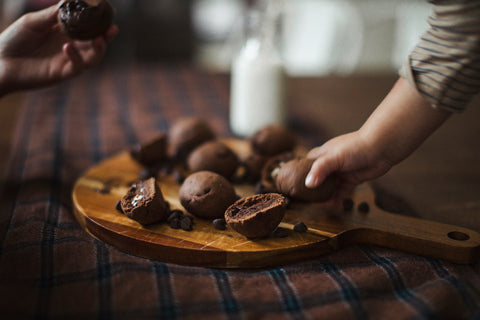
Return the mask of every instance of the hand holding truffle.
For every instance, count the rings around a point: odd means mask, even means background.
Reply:
[[[361,136],[360,132],[354,132],[333,138],[321,146],[313,149],[308,153],[307,157],[314,160],[311,168],[305,180],[305,185],[309,188],[315,188],[325,181],[327,176],[335,173],[337,180],[336,190],[332,200],[339,203],[352,191],[354,187],[366,181],[379,177],[388,171],[392,166],[387,160],[380,157],[376,153]]]
[[[105,54],[107,45],[116,35],[118,31],[117,26],[111,24],[111,19],[105,29],[101,28],[101,33],[91,38],[87,41],[79,41],[73,40],[64,33],[58,22],[59,10],[66,3],[61,1],[60,5],[55,5],[43,10],[26,14],[16,21],[0,34],[0,96],[19,90],[35,88],[50,85],[72,77],[98,64]]]
[[[307,187],[313,188],[319,185],[328,175],[335,172],[339,180],[335,198],[338,201],[351,192],[355,186],[366,181],[377,178],[389,171],[391,167],[408,157],[430,135],[444,122],[450,117],[451,112],[440,108],[432,108],[429,102],[404,78],[400,78],[386,97],[369,117],[359,130],[333,138],[321,146],[310,151],[308,158],[316,159],[305,181]]]

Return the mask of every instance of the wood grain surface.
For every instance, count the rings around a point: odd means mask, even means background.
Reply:
[[[142,167],[130,158],[129,152],[123,152],[98,164],[89,170],[76,181],[73,192],[75,215],[82,227],[95,237],[131,254],[166,262],[200,266],[235,268],[247,268],[273,266],[313,258],[355,243],[364,243],[375,244],[426,256],[445,259],[459,263],[468,263],[478,258],[480,243],[480,235],[472,230],[451,225],[388,213],[376,207],[372,187],[368,184],[360,185],[351,196],[356,206],[350,211],[344,211],[342,207],[333,207],[318,203],[292,203],[279,227],[287,229],[288,236],[283,238],[273,237],[257,240],[250,240],[228,228],[224,231],[216,230],[211,221],[195,218],[194,230],[190,231],[172,229],[165,223],[145,227],[130,219],[115,209],[116,204],[126,192],[131,182],[137,180]],[[178,199],[179,185],[171,175],[156,177],[165,198],[173,208],[183,209]],[[253,195],[253,185],[235,185],[237,193],[241,196]],[[230,140],[230,145],[235,147],[237,152],[244,154],[248,151],[242,141]],[[301,221],[308,225],[308,231],[304,233],[293,232],[294,224]],[[359,212],[357,205],[365,201],[369,207],[368,213]]]

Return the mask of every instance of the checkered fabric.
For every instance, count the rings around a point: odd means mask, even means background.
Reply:
[[[56,87],[29,93],[19,119],[9,167],[0,227],[0,319],[445,319],[480,319],[480,272],[478,264],[460,265],[371,246],[353,246],[320,258],[289,265],[253,270],[225,270],[176,265],[132,256],[93,238],[80,227],[73,216],[71,194],[73,183],[85,170],[99,161],[168,128],[169,123],[184,115],[198,115],[208,119],[219,135],[229,135],[228,112],[229,78],[225,75],[203,74],[185,66],[167,67],[128,66],[121,69],[102,68]],[[292,124],[297,128],[307,128],[308,114],[302,114],[301,105],[292,108]],[[314,128],[302,133],[310,143],[316,143]]]

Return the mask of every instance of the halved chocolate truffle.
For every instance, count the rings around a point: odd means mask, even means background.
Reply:
[[[198,118],[183,118],[172,125],[169,131],[168,136],[169,152],[172,157],[180,161],[184,161],[193,149],[205,142],[214,139],[215,135],[208,123]]]
[[[169,213],[168,206],[164,199],[161,191],[154,178],[153,177],[144,181],[140,181],[132,185],[125,195],[121,200],[121,208],[125,215],[143,225],[148,225],[160,222],[166,220]]]
[[[328,176],[322,184],[315,188],[307,188],[305,185],[305,180],[307,175],[310,170],[314,160],[305,158],[300,158],[291,160],[281,165],[276,173],[275,182],[277,188],[279,192],[288,196],[294,199],[311,202],[322,202],[331,198],[335,191],[337,178],[333,175]]]
[[[256,132],[249,138],[252,148],[254,152],[259,154],[268,156],[272,156],[289,151],[292,151],[296,143],[296,139],[294,134],[285,127],[280,125],[270,125],[263,128]]]
[[[224,144],[218,141],[209,141],[202,144],[192,151],[189,156],[187,162],[188,169],[193,172],[204,171],[211,171],[219,174],[228,179],[232,177],[236,170],[239,164],[239,160],[234,152]]]
[[[225,219],[229,227],[250,239],[261,238],[268,237],[275,229],[279,224],[283,218],[286,210],[285,198],[281,195],[276,193],[268,193],[266,194],[255,195],[240,199],[230,206],[225,212]]]
[[[133,148],[130,152],[132,158],[141,164],[145,166],[151,166],[158,165],[167,160],[167,138],[165,133],[161,133],[156,137],[146,143],[137,146]]]
[[[200,171],[190,175],[186,178],[179,191],[179,198],[182,205],[188,212],[198,217],[207,219],[222,218],[227,207],[237,200],[236,192],[230,182],[222,176],[216,173],[208,171]]]
[[[72,39],[85,40],[89,40],[104,34],[108,29],[112,23],[114,14],[113,6],[106,0],[64,0],[59,7],[58,20],[63,31]]]

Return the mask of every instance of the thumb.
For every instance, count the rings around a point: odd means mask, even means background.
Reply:
[[[305,186],[308,188],[314,188],[319,186],[325,179],[330,174],[338,169],[338,165],[334,158],[324,156],[318,158],[314,161],[310,170],[305,180]]]
[[[59,6],[57,5],[53,5],[45,9],[38,11],[32,12],[26,15],[25,26],[29,28],[33,28],[41,30],[49,29],[50,28],[57,23],[57,17]]]

